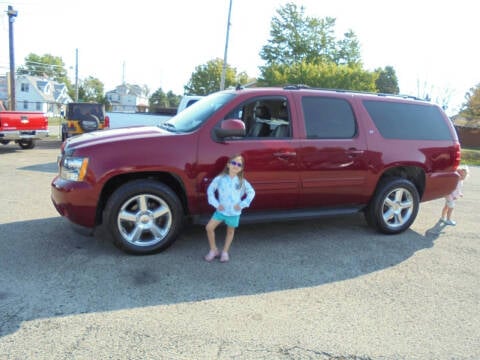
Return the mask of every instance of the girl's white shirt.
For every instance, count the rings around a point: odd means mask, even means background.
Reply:
[[[447,196],[447,200],[450,201],[456,200],[457,199],[463,196],[462,190],[463,184],[463,180],[459,180],[461,181],[458,181],[457,186],[453,192]]]
[[[227,174],[221,174],[214,178],[207,190],[208,202],[211,205],[221,213],[226,216],[237,216],[241,214],[242,209],[249,206],[255,195],[255,191],[249,182],[245,179],[243,179],[243,185],[238,176],[231,177]],[[237,210],[233,207],[237,204],[240,206],[241,210]],[[221,205],[225,208],[222,211],[218,210],[219,205]],[[215,193],[215,191],[218,195],[218,200]]]

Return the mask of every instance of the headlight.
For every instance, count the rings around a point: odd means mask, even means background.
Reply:
[[[63,179],[73,181],[83,181],[87,172],[88,164],[88,158],[78,157],[72,157],[66,156],[63,160],[59,162],[60,170],[60,177]]]

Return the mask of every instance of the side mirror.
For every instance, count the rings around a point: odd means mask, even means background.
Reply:
[[[222,122],[220,128],[215,129],[215,133],[218,138],[233,137],[243,137],[246,135],[246,131],[244,122],[238,119],[227,119]]]

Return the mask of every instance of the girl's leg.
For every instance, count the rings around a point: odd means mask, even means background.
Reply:
[[[443,219],[447,219],[447,213],[449,208],[448,208],[447,204],[445,204],[442,210],[442,213],[441,218]]]
[[[453,208],[448,208],[446,217],[447,215],[447,220],[451,220],[451,216],[453,212]]]
[[[228,253],[229,250],[232,243],[235,231],[235,228],[233,227],[228,226],[227,225],[225,242],[224,246],[223,251]]]
[[[214,250],[213,251],[217,250],[217,248],[215,238],[215,230],[221,222],[212,218],[207,224],[206,227],[207,236],[210,248],[210,250]]]

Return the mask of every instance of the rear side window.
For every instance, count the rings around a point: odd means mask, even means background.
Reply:
[[[305,122],[307,138],[351,138],[355,136],[356,132],[356,124],[353,112],[351,106],[346,100],[334,98],[322,97],[302,97],[302,105]]]
[[[365,100],[363,103],[373,121],[381,134],[385,138],[396,139],[419,140],[451,140],[452,138],[450,131],[440,111],[437,107],[429,105],[399,103],[378,101]]]

